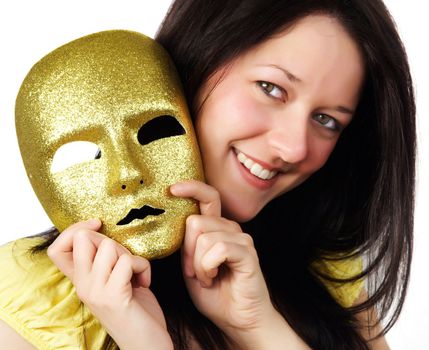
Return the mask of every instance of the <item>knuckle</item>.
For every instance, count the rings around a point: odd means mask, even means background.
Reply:
[[[252,247],[253,249],[254,245],[254,241],[251,235],[244,233],[243,232],[242,237],[244,244],[248,247]]]
[[[88,231],[87,230],[83,228],[80,228],[76,230],[74,234],[74,239],[79,240],[79,241],[87,239],[88,235]]]
[[[210,211],[214,210],[215,208],[216,210],[216,203],[214,202],[209,203],[207,205],[207,209]]]
[[[236,232],[242,232],[241,226],[238,223],[234,221],[230,221],[230,225],[231,225],[233,230]]]
[[[189,229],[196,230],[199,228],[200,224],[200,215],[195,214],[191,214],[193,215],[188,216],[186,220],[186,225]]]
[[[228,229],[232,232],[242,232],[241,226],[236,222],[232,220],[227,219],[223,217],[220,218],[224,225],[228,227]]]
[[[223,255],[227,255],[229,251],[229,245],[228,243],[223,241],[220,241],[215,244],[216,250],[217,250],[219,254]]]
[[[209,234],[203,234],[199,236],[197,242],[198,247],[204,249],[208,248],[211,244],[211,238]]]
[[[111,239],[107,237],[103,239],[100,244],[99,249],[103,249],[110,250],[115,249],[116,243]]]
[[[205,258],[201,260],[201,267],[204,272],[207,272],[213,269],[212,263]]]
[[[218,191],[214,188],[212,186],[212,196],[214,201],[220,201],[220,195]]]
[[[118,259],[118,263],[120,263],[128,266],[132,264],[132,256],[127,254],[122,254]]]
[[[138,256],[130,256],[130,259],[135,259],[140,262],[145,269],[149,269],[150,271],[151,267],[149,260],[145,258]]]

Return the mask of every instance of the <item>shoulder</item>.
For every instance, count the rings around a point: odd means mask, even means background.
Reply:
[[[38,350],[28,342],[13,329],[0,319],[0,344],[8,344],[8,349],[31,350]]]
[[[31,254],[31,248],[41,242],[43,238],[37,237],[32,238],[23,238],[8,243],[0,247],[0,293],[9,290],[20,287],[20,285],[34,278],[36,274],[44,271],[52,265],[47,255],[42,253],[38,254]]]
[[[42,254],[33,255],[30,251],[31,248],[41,242],[42,238],[37,237],[33,238],[25,238],[10,242],[0,247],[0,342],[9,344],[11,349],[36,349],[25,339],[31,339],[33,344],[41,345],[39,341],[32,339],[31,329],[31,323],[34,322],[39,299],[37,292],[40,286],[36,281],[45,279],[43,278],[50,273],[44,268],[51,267],[47,256]]]
[[[45,252],[31,254],[31,248],[41,242],[44,239],[40,237],[33,237],[31,238],[23,238],[9,243],[0,247],[0,300],[7,297],[7,295],[12,294],[17,298],[17,292],[23,292],[28,297],[31,290],[35,290],[50,283],[50,276],[59,275],[59,271],[52,263]]]
[[[17,240],[0,247],[0,318],[4,323],[0,325],[4,337],[15,338],[20,336],[39,349],[66,348],[82,348],[101,349],[106,337],[106,333],[99,323],[89,312],[76,295],[74,287],[70,280],[53,264],[45,252],[33,254],[29,250],[44,238],[37,237]]]

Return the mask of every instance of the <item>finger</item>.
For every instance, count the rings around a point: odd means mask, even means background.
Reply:
[[[119,258],[114,268],[106,285],[110,288],[121,288],[133,282],[141,286],[146,288],[150,286],[151,276],[150,264],[148,260],[141,257],[128,254],[122,254]]]
[[[204,183],[199,181],[193,180],[189,180],[191,181],[181,182],[170,186],[170,190],[173,195],[186,198],[193,198],[199,202],[200,213],[203,215],[214,216],[221,216],[221,204],[219,192],[215,188]]]
[[[215,231],[232,232],[241,232],[241,228],[237,223],[220,217],[196,215],[190,215],[186,221],[186,225],[184,241],[182,248],[182,263],[184,272],[187,277],[193,277],[194,274],[193,267],[194,254],[198,237],[203,233]]]
[[[90,273],[92,269],[93,261],[95,257],[97,251],[97,247],[99,243],[96,235],[92,236],[92,231],[83,229],[78,229],[73,236],[73,262],[74,268],[72,281],[75,283],[80,280],[87,277]]]
[[[214,279],[217,275],[219,268],[222,264],[226,265],[231,271],[231,273],[242,273],[251,274],[253,270],[252,269],[251,254],[249,254],[249,250],[243,245],[229,242],[216,242],[202,257],[200,263],[201,268],[198,269],[196,275],[202,286],[207,288],[212,286]]]
[[[81,230],[96,230],[100,228],[101,224],[100,220],[95,219],[84,222],[80,222],[72,225],[61,233],[58,237],[48,248],[47,253],[49,257],[55,264],[67,277],[71,278],[73,270],[73,238],[76,231]]]
[[[212,232],[201,235],[198,240],[193,263],[196,277],[205,284],[211,284],[211,280],[217,276],[218,266],[225,262],[224,260],[220,261],[218,265],[209,267],[211,268],[209,269],[203,264],[203,260],[206,255],[216,247],[217,250],[224,248],[224,250],[229,252],[232,247],[240,247],[240,250],[246,251],[249,256],[254,249],[253,241],[249,235],[245,234],[234,234],[222,232]]]
[[[113,269],[119,258],[119,256],[125,253],[116,246],[121,246],[111,239],[105,237],[98,247],[92,266],[91,274],[93,281],[97,284],[105,285],[107,282]]]
[[[70,226],[60,234],[56,240],[52,243],[48,249],[48,256],[55,255],[61,253],[71,253],[73,244],[72,243],[73,239],[72,237],[75,232],[80,229],[84,229],[96,231],[101,227],[101,221],[98,219],[92,219],[90,220],[76,223]]]

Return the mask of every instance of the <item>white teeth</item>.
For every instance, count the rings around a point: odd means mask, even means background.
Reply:
[[[238,160],[242,163],[244,163],[246,159],[246,156],[242,153],[238,153],[237,156]]]
[[[251,168],[250,171],[252,174],[259,177],[259,176],[263,169],[264,170],[258,163],[254,163]]]
[[[248,169],[251,169],[254,163],[253,161],[247,158],[243,163]]]
[[[260,172],[259,177],[263,179],[267,179],[269,177],[270,173],[271,172],[266,169],[263,169],[261,173]]]
[[[270,170],[264,168],[259,164],[248,158],[242,153],[238,151],[237,156],[238,160],[247,168],[248,168],[253,175],[264,180],[268,180],[274,177],[279,172],[275,171],[268,171]]]

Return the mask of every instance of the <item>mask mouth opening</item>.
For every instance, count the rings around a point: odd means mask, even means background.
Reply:
[[[151,206],[144,205],[144,206],[139,209],[131,209],[129,213],[121,220],[116,224],[119,225],[126,225],[130,223],[136,219],[143,219],[150,215],[154,216],[158,216],[164,213],[165,211],[166,210],[151,207]]]

